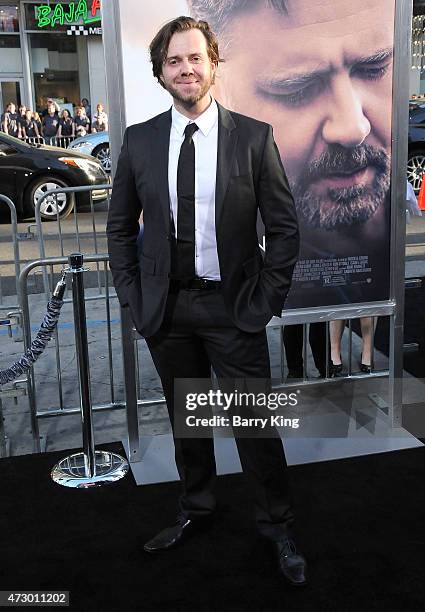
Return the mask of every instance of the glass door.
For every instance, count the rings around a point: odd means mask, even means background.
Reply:
[[[0,114],[2,115],[5,111],[6,105],[11,102],[14,102],[17,109],[21,103],[21,95],[23,88],[23,79],[0,78]]]

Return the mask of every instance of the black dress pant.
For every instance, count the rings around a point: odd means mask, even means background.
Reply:
[[[266,332],[248,333],[236,328],[227,313],[221,293],[217,291],[195,291],[182,290],[169,294],[163,323],[158,332],[146,340],[161,380],[172,425],[178,410],[183,411],[184,407],[176,404],[174,396],[174,378],[210,378],[211,366],[219,379],[270,379],[270,366]],[[273,427],[273,437],[240,437],[235,434],[241,465],[254,493],[256,523],[261,533],[268,538],[276,540],[287,534],[294,519],[291,507],[285,456],[281,440],[277,430]],[[180,511],[188,518],[195,520],[212,514],[216,504],[214,489],[216,474],[213,438],[178,437],[174,435],[176,465],[184,488],[180,500]]]
[[[303,369],[303,324],[289,325],[284,327],[283,336],[287,365],[288,369],[302,371]],[[309,340],[315,365],[321,376],[326,376],[326,323],[317,322],[309,324]]]

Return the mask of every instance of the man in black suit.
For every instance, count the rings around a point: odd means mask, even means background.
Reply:
[[[154,76],[173,97],[173,109],[126,130],[115,179],[107,229],[111,269],[121,306],[129,307],[136,329],[145,337],[162,383],[172,426],[183,410],[174,399],[174,380],[209,377],[211,366],[220,379],[270,379],[270,366],[265,326],[274,314],[280,316],[289,287],[299,248],[298,224],[293,199],[269,125],[229,111],[216,103],[210,93],[219,59],[217,40],[206,22],[183,16],[164,25],[150,45]],[[281,441],[275,429],[270,437],[236,437],[241,464],[254,490],[256,521],[260,532],[274,543],[282,573],[291,584],[306,584],[306,560],[297,552],[291,528],[294,520],[289,497],[285,458]],[[212,438],[175,437],[175,457],[183,488],[177,521],[144,545],[145,552],[166,551],[209,523],[215,508],[214,485],[216,470]],[[258,245],[256,225],[258,209],[265,223],[266,245],[264,261]],[[136,252],[141,210],[144,222],[143,248],[139,258]]]

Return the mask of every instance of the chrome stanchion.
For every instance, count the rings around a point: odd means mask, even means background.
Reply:
[[[83,255],[78,253],[68,256],[69,268],[65,271],[72,276],[72,292],[78,372],[83,440],[83,452],[74,454],[63,459],[53,468],[51,476],[54,481],[64,486],[76,488],[86,488],[111,483],[123,478],[129,470],[128,462],[118,454],[107,451],[95,451],[91,403],[91,401],[88,346],[84,295],[83,262]]]

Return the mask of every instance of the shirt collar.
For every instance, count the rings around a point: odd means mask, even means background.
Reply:
[[[207,109],[194,121],[190,120],[176,109],[174,105],[172,107],[172,127],[177,131],[179,135],[183,137],[186,126],[190,123],[195,122],[204,136],[207,136],[218,120],[218,109],[217,104],[214,98],[211,98],[211,103]]]

